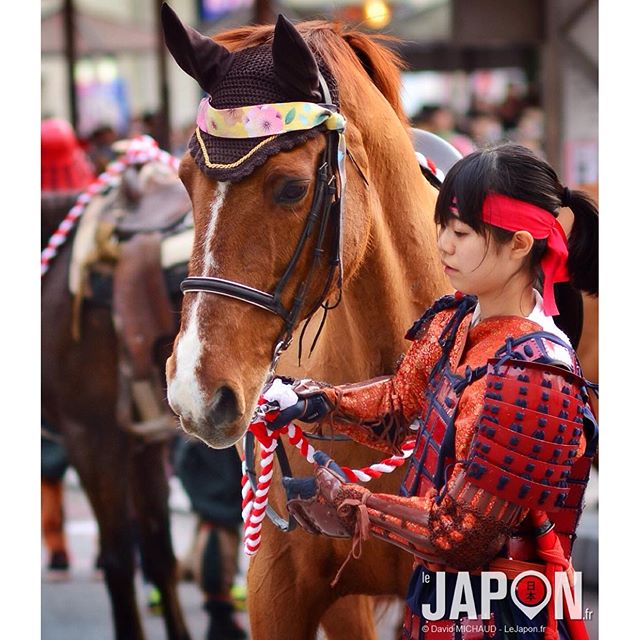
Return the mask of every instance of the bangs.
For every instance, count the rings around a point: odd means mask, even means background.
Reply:
[[[434,218],[437,225],[446,226],[452,219],[457,218],[477,232],[484,233],[486,227],[481,218],[481,212],[484,201],[488,193],[495,190],[489,177],[496,173],[491,169],[495,161],[492,154],[485,150],[474,152],[458,161],[447,174],[441,188],[436,202]]]

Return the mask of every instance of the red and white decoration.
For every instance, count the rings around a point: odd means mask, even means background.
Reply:
[[[49,240],[47,245],[41,254],[41,277],[45,275],[53,258],[57,255],[59,248],[67,239],[76,222],[84,212],[86,207],[93,197],[109,187],[115,186],[124,170],[130,165],[147,163],[153,161],[159,161],[171,167],[177,172],[180,160],[169,153],[159,148],[157,142],[148,135],[142,135],[126,141],[126,149],[121,157],[109,164],[105,171],[82,193],[78,197],[74,205],[65,217]]]
[[[242,515],[244,523],[244,549],[246,554],[250,556],[255,554],[260,546],[262,522],[265,518],[272,477],[275,451],[279,437],[286,435],[290,443],[313,465],[316,450],[308,441],[300,427],[294,423],[272,430],[268,425],[282,410],[293,405],[298,398],[289,385],[276,378],[269,389],[260,396],[257,408],[249,428],[261,446],[260,453],[260,470],[255,493],[248,478],[246,458],[242,460]],[[379,477],[384,473],[390,473],[403,464],[412,453],[415,446],[415,438],[406,441],[401,447],[402,455],[397,455],[360,469],[340,467],[350,482],[366,482]]]

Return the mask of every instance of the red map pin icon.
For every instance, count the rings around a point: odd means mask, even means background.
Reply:
[[[511,585],[511,594],[512,600],[517,607],[531,620],[546,606],[550,599],[552,591],[550,582],[544,574],[534,570],[530,570],[519,574],[514,580]]]

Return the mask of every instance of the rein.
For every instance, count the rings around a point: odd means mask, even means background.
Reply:
[[[277,415],[281,408],[277,402],[270,402],[261,394],[254,416],[246,434],[242,462],[242,514],[244,525],[244,550],[247,555],[254,555],[260,546],[262,522],[267,515],[282,532],[292,531],[295,521],[290,515],[288,521],[278,515],[268,503],[269,492],[273,474],[274,458],[277,454],[283,476],[291,477],[291,472],[287,457],[280,439],[286,435],[289,441],[309,463],[313,464],[316,450],[308,441],[306,435],[299,426],[292,422],[280,428],[272,430],[268,426],[269,421]],[[416,439],[412,437],[401,445],[402,455],[396,455],[361,469],[341,468],[349,482],[366,482],[393,471],[404,463],[414,450]],[[253,466],[249,467],[246,460],[253,460],[255,439],[260,442],[260,475],[257,476]]]

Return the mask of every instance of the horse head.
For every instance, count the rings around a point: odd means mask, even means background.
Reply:
[[[182,24],[167,4],[163,6],[165,41],[176,62],[212,97],[201,104],[196,131],[180,164],[180,176],[193,202],[195,237],[183,304],[181,328],[167,364],[168,399],[172,408],[180,417],[183,428],[217,448],[230,446],[243,436],[274,360],[306,318],[336,300],[358,273],[373,239],[372,230],[392,201],[374,185],[374,175],[393,173],[394,167],[371,157],[371,148],[393,146],[414,157],[398,103],[399,70],[394,54],[355,33],[343,34],[338,26],[316,21],[295,26],[281,16],[274,26],[248,27],[218,36],[215,41]],[[269,136],[299,111],[310,109],[312,118],[329,103],[322,124]],[[231,139],[212,135],[220,125],[253,127],[255,138]],[[344,137],[339,125],[332,129],[337,105],[347,121]],[[407,181],[422,184],[417,164]],[[383,233],[375,241],[389,242]],[[370,78],[378,75],[377,88]]]

